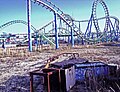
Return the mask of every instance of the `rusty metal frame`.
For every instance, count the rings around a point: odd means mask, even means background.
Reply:
[[[61,76],[60,76],[60,69],[57,69],[57,68],[43,68],[44,69],[34,70],[34,71],[30,72],[30,92],[34,92],[34,90],[33,90],[33,77],[34,75],[39,75],[39,76],[47,77],[48,80],[48,92],[50,92],[50,79],[49,79],[50,76],[51,75],[53,74],[53,72],[56,72],[56,71],[59,72],[59,84],[60,84],[60,88],[61,88]],[[55,60],[60,58],[60,56],[68,56],[69,58],[78,58],[79,57],[79,54],[78,53],[61,53],[61,54],[49,58],[50,58],[44,61],[47,61],[47,63],[50,63],[56,60]],[[44,73],[42,70],[47,69],[47,70],[53,70],[52,72]],[[61,90],[61,89],[60,90]],[[60,92],[61,92],[61,91]]]
[[[47,77],[48,82],[47,85],[48,83],[47,87],[47,91],[50,92],[51,88],[50,90],[50,75],[51,75],[55,72],[59,72],[59,83],[61,88],[61,80],[60,73],[60,69],[49,68],[47,69],[43,68],[45,69],[37,70],[30,72],[30,92],[34,92],[33,87],[33,76],[35,75],[44,76],[42,77]],[[41,70],[52,70],[49,72],[45,73]],[[61,89],[60,88],[60,90],[61,90]]]

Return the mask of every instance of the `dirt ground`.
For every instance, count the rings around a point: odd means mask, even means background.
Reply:
[[[120,46],[113,46],[95,45],[85,45],[83,46],[76,46],[73,48],[69,47],[59,47],[61,48],[57,50],[51,49],[50,50],[48,49],[46,50],[30,52],[24,51],[24,53],[25,54],[20,54],[21,52],[15,52],[11,55],[13,56],[9,55],[8,55],[4,53],[0,54],[0,92],[29,92],[30,90],[29,82],[30,82],[29,72],[40,68],[41,66],[46,64],[46,62],[45,60],[53,56],[57,55],[61,53],[67,52],[68,53],[75,53],[73,52],[79,53],[80,58],[84,58],[89,60],[90,61],[101,61],[107,63],[111,63],[118,64],[120,67]],[[18,55],[19,53],[20,55]]]

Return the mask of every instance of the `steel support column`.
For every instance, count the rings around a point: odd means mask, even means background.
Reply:
[[[38,50],[38,38],[39,36],[37,32],[35,32],[35,38],[34,39],[35,41],[34,45],[35,43],[35,47],[36,49],[34,50]]]
[[[31,32],[31,0],[27,0],[27,12],[28,24],[28,37],[29,43],[28,41],[29,51],[32,52],[32,45]]]
[[[84,39],[82,37],[81,40],[82,45],[84,45]]]
[[[72,26],[71,28],[71,42],[73,48],[74,46],[74,30]]]
[[[57,15],[54,11],[54,21],[55,27],[54,25],[55,29],[55,39],[56,49],[60,48],[59,47],[58,39],[58,35],[57,24]]]
[[[118,41],[119,37],[119,31],[117,29],[116,37],[116,41]]]
[[[79,36],[81,33],[80,22],[79,23]],[[80,44],[80,39],[77,40],[79,40],[78,44]]]
[[[70,36],[68,36],[68,45],[70,42]]]

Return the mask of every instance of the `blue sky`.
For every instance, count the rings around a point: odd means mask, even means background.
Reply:
[[[49,0],[51,1],[59,7],[65,13],[69,14],[75,19],[80,20],[89,19],[91,14],[92,8],[92,4],[94,0]],[[1,0],[0,3],[0,25],[1,25],[12,20],[22,20],[27,21],[26,4],[26,0]],[[31,22],[34,27],[38,29],[42,27],[43,25],[47,23],[51,20],[53,19],[53,14],[47,10],[42,7],[37,5],[37,4],[32,3],[32,9]],[[111,16],[115,16],[119,18],[120,20],[120,0],[104,0],[109,10],[109,12]],[[2,32],[13,33],[27,33],[27,27],[25,25],[21,24],[16,24],[11,26],[10,26],[2,30]],[[104,10],[100,4],[98,4],[97,9],[97,16],[99,17],[104,16]],[[85,28],[87,27],[85,26],[84,26]]]

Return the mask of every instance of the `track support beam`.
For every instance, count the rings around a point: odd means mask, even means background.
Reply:
[[[75,28],[71,27],[71,42],[73,48],[74,46],[74,29]],[[72,22],[73,24],[73,21]]]
[[[28,24],[28,37],[29,43],[28,41],[29,51],[32,52],[32,43],[31,30],[31,0],[27,0],[27,12]]]
[[[57,24],[57,15],[54,11],[54,23],[55,27],[54,25],[55,29],[55,39],[56,49],[60,48],[59,47],[58,39],[58,35]]]

